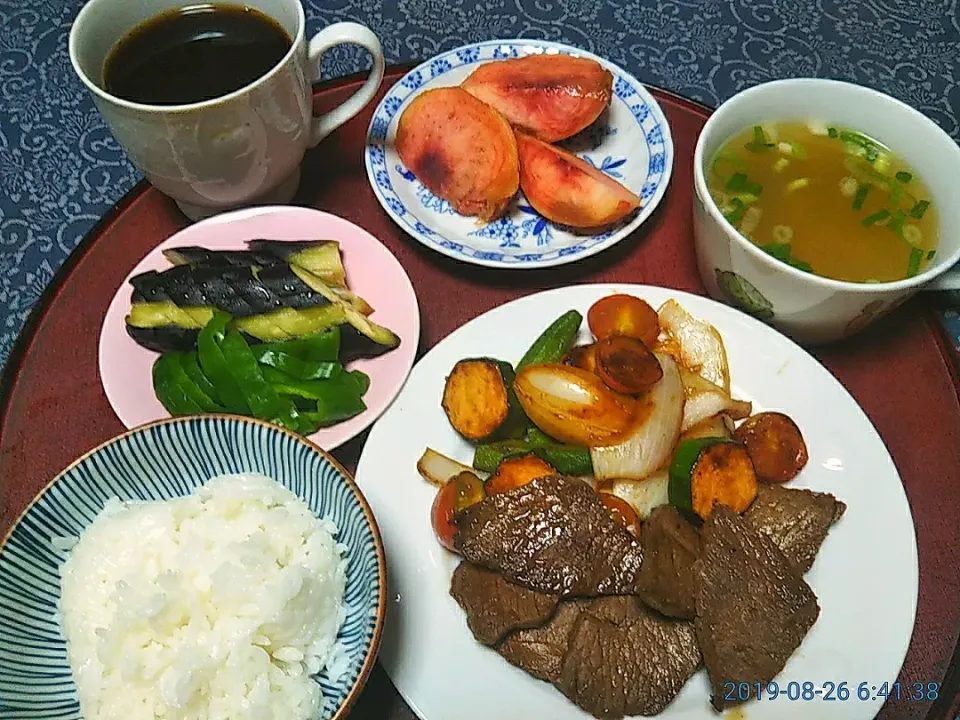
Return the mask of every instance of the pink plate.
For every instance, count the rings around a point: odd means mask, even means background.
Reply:
[[[310,439],[327,451],[332,450],[361,433],[382,414],[400,391],[413,365],[420,337],[420,319],[418,303],[413,287],[405,271],[394,255],[371,234],[342,218],[316,210],[298,207],[258,207],[219,215],[190,226],[175,234],[153,249],[129,274],[111,302],[102,327],[99,349],[99,369],[106,396],[120,420],[129,428],[170,416],[153,392],[151,370],[157,355],[136,344],[126,333],[124,320],[131,307],[130,277],[149,270],[162,270],[171,266],[161,253],[165,249],[181,246],[201,246],[212,250],[243,249],[245,241],[253,239],[292,240],[332,239],[340,243],[348,286],[375,307],[371,319],[395,332],[402,339],[399,347],[377,358],[353,361],[349,368],[364,371],[371,379],[370,387],[364,399],[368,409],[360,415],[311,435]]]

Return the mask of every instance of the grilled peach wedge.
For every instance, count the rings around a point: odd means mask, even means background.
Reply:
[[[448,201],[460,214],[490,221],[500,216],[516,193],[519,185],[518,152],[513,129],[500,113],[458,87],[444,87],[424,91],[413,100],[400,117],[396,138],[396,149],[405,166],[435,195]]]
[[[545,142],[556,142],[573,136],[592,124],[611,103],[613,75],[596,61],[562,54],[549,55],[536,55],[486,63],[473,72],[461,85],[464,90],[496,109],[514,126]]]
[[[557,224],[580,229],[600,229],[619,221],[641,206],[640,198],[623,185],[573,154],[518,131],[516,135],[520,161],[520,187],[533,208],[545,218]]]

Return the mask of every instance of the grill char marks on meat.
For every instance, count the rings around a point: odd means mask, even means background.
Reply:
[[[498,651],[508,662],[519,667],[536,678],[558,685],[564,658],[567,652],[570,634],[582,613],[588,612],[599,618],[618,621],[636,612],[636,598],[624,596],[608,596],[592,600],[575,599],[562,601],[554,614],[546,624],[540,627],[517,631],[509,635],[499,646]]]
[[[812,590],[769,537],[757,533],[748,522],[726,506],[719,506],[702,528],[702,554],[698,566],[699,587],[696,599],[696,633],[712,686],[712,703],[718,711],[738,703],[724,700],[724,683],[767,683],[780,672],[818,618],[819,606]]]
[[[470,562],[500,572],[509,580],[539,592],[559,594],[564,597],[589,597],[601,595],[635,594],[643,554],[640,545],[624,526],[613,518],[593,489],[581,481],[560,476],[545,476],[507,492],[492,495],[460,512],[453,520],[458,530],[455,542],[457,550]]]
[[[642,525],[641,536],[644,558],[639,577],[638,594],[647,605],[670,617],[692,619],[695,615],[695,601],[697,582],[696,562],[701,553],[699,532],[672,505],[662,505],[656,508]]]
[[[538,627],[547,621],[554,613],[559,601],[559,596],[535,592],[507,581],[498,573],[481,568],[462,561],[453,574],[450,593],[466,614],[468,625],[476,640],[484,645],[497,645],[505,635],[516,629]]]
[[[543,626],[514,632],[507,636],[498,648],[499,653],[509,662],[537,678],[554,684],[558,684],[564,657],[567,651],[569,636],[583,609],[593,601],[583,600],[568,600],[560,603],[553,617]]]
[[[553,617],[542,627],[514,632],[503,641],[498,650],[505,659],[534,676],[553,684],[573,702],[598,718],[619,718],[625,715],[655,715],[668,706],[697,668],[701,658],[692,624],[667,618],[648,608],[636,597],[609,596],[590,600],[563,600]]]
[[[846,509],[846,505],[829,494],[774,485],[761,485],[758,495],[745,515],[746,520],[757,532],[769,536],[802,576],[813,566],[820,547],[832,525],[840,519]]]
[[[651,716],[661,713],[674,699],[700,664],[701,656],[693,625],[685,621],[668,619],[637,601],[637,614],[618,623],[586,613],[582,614],[572,632],[561,673],[560,690],[579,707],[597,718],[619,718],[638,715]]]

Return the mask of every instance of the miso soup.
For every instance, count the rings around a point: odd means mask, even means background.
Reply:
[[[709,191],[726,218],[750,241],[775,258],[798,269],[824,277],[853,282],[887,282],[909,278],[924,270],[936,254],[940,221],[927,186],[891,149],[852,129],[801,122],[785,122],[748,128],[725,142],[706,168]]]

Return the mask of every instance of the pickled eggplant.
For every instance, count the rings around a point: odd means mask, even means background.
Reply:
[[[338,242],[329,240],[311,241],[288,241],[252,240],[247,243],[248,250],[212,250],[195,246],[188,246],[168,249],[162,253],[173,265],[183,265],[213,267],[226,267],[235,266],[246,267],[282,264],[296,265],[310,271],[336,287],[346,287],[346,277]]]
[[[213,316],[216,308],[206,307],[180,308],[170,301],[153,303],[143,302],[133,304],[125,324],[128,335],[141,346],[157,352],[187,351],[195,348],[197,335]],[[250,342],[273,342],[301,338],[346,324],[346,314],[340,305],[327,304],[319,307],[300,309],[285,308],[264,314],[232,319],[231,326],[241,331]]]
[[[202,266],[176,265],[162,272],[151,271],[131,278],[130,282],[134,289],[133,301],[160,302],[168,301],[180,307],[212,307],[228,313],[235,318],[249,317],[284,308],[300,309],[325,305],[330,301],[312,289],[287,265],[253,266]]]
[[[195,349],[199,330],[170,325],[151,327],[140,327],[132,325],[128,322],[125,326],[128,336],[141,346],[147,349],[158,353],[185,352]]]
[[[301,267],[337,286],[346,287],[346,276],[338,243],[334,241],[282,241],[259,239],[248,242],[248,247],[254,252],[272,255],[292,265]]]
[[[251,340],[267,342],[297,338],[341,325],[349,325],[355,332],[348,333],[346,347],[350,358],[377,356],[400,345],[400,337],[366,317],[373,311],[367,302],[347,289],[334,286],[304,267],[281,263],[264,266],[231,264],[225,258],[222,265],[176,265],[162,272],[150,271],[136,276],[129,281],[133,287],[131,312],[126,319],[127,332],[139,345],[158,352],[185,351],[194,347],[197,332],[206,325],[217,309],[232,316],[232,325]],[[181,259],[200,259],[201,255],[188,248],[179,250]]]

